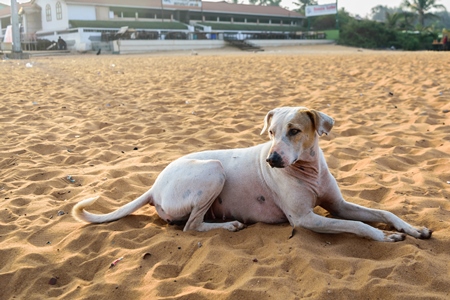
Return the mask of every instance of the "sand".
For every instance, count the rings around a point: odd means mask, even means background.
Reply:
[[[370,51],[336,46],[307,46],[269,49],[261,53],[247,53],[229,49],[199,52],[195,56],[189,51],[130,56],[86,55],[32,58],[26,61],[0,60],[1,87],[0,94],[0,299],[326,299],[448,299],[450,295],[450,162],[450,57],[447,53],[429,52]],[[336,123],[329,136],[322,137],[320,142],[330,168],[347,200],[368,207],[386,209],[417,226],[427,226],[435,231],[431,240],[417,240],[410,237],[399,243],[376,242],[347,234],[319,234],[301,228],[291,240],[289,224],[274,225],[256,224],[236,233],[220,230],[205,232],[183,232],[181,226],[169,226],[158,217],[153,207],[148,206],[121,220],[107,224],[85,225],[72,219],[71,209],[79,200],[95,195],[101,196],[91,211],[107,212],[132,200],[150,188],[160,171],[171,161],[190,152],[211,149],[246,147],[267,141],[268,137],[259,135],[266,112],[277,106],[305,106],[322,111],[335,118]],[[122,257],[112,269],[109,264]]]

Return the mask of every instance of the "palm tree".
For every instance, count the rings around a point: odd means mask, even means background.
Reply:
[[[382,5],[377,5],[371,9],[371,19],[375,21],[386,22],[387,14],[389,14],[391,15],[395,13],[399,13],[403,11],[399,8],[395,7],[390,7]]]
[[[386,11],[385,14],[385,23],[388,28],[392,29],[396,29],[398,26],[400,21],[404,16],[401,14],[396,12],[394,13],[390,13]]]
[[[398,28],[402,30],[409,30],[414,28],[413,22],[414,22],[415,17],[414,13],[405,11],[402,11],[398,13],[401,13],[403,16],[404,17],[400,20],[401,22],[397,24]]]
[[[280,6],[282,0],[270,0],[266,1],[267,4],[265,5],[272,6]]]
[[[436,15],[429,12],[428,11],[432,9],[442,9],[446,10],[445,6],[441,4],[437,4],[435,0],[404,0],[403,4],[402,5],[406,8],[410,9],[414,13],[418,14],[419,22],[423,28],[425,24],[425,19],[429,17],[437,17]]]
[[[305,14],[305,10],[307,5],[317,5],[317,1],[313,0],[298,0],[298,2],[293,2],[293,4],[299,7],[299,8],[295,10],[302,14]]]

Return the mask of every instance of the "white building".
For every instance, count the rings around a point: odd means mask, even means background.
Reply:
[[[160,35],[172,31],[191,33],[195,31],[236,32],[244,30],[251,31],[267,32],[280,31],[298,31],[304,17],[296,12],[289,11],[281,7],[237,4],[222,2],[203,2],[199,0],[59,0],[32,0],[27,3],[20,4],[19,13],[21,20],[22,41],[36,40],[36,38],[56,41],[60,35],[66,41],[70,49],[85,50],[92,50],[92,43],[100,40],[101,32],[110,31],[116,31],[125,26],[136,29],[153,31],[157,31]],[[4,35],[5,29],[10,23],[10,7],[0,9],[0,36]]]

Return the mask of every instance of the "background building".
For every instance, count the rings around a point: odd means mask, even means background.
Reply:
[[[131,0],[127,1],[115,0],[34,0],[20,5],[19,14],[21,18],[22,41],[26,44],[31,44],[40,39],[55,41],[61,36],[66,42],[69,49],[84,50],[91,50],[105,40],[105,35],[113,35],[124,27],[140,32],[127,38],[149,37],[159,39],[175,38],[180,39],[215,39],[233,35],[237,38],[245,39],[249,34],[261,33],[284,34],[300,31],[304,17],[298,13],[276,6],[265,6],[227,3],[228,2],[210,2],[198,0]],[[10,18],[11,14],[10,7],[4,7],[0,12],[0,35],[4,36],[7,26],[11,25]]]

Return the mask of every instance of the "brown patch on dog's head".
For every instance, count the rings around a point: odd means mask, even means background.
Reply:
[[[314,157],[317,150],[313,147],[316,140],[316,131],[318,135],[328,134],[334,124],[334,120],[327,115],[321,112],[303,107],[282,107],[270,111],[266,116],[264,122],[264,127],[261,134],[267,130],[272,141],[272,145],[266,161],[273,167],[284,167],[292,164],[303,157],[305,152]]]
[[[311,110],[302,108],[298,110],[292,118],[287,124],[286,135],[294,146],[299,149],[301,148],[305,149],[311,147],[314,142],[316,127],[314,121],[310,118]],[[297,142],[301,144],[296,146]]]
[[[314,110],[310,110],[307,112],[312,121],[319,136],[322,136],[325,132],[326,136],[331,130],[334,124],[334,119],[327,115],[319,111]]]

